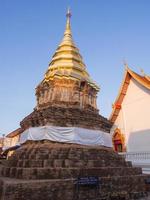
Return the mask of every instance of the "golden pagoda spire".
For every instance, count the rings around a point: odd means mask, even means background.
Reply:
[[[70,8],[68,8],[66,16],[67,18],[66,23],[66,27],[64,32],[64,36],[60,45],[64,43],[69,43],[74,45],[74,43],[72,37],[71,26],[70,19],[72,15],[71,14]]]
[[[72,79],[75,80],[79,81],[84,80],[88,82],[90,86],[91,85],[98,90],[99,90],[99,88],[96,83],[92,80],[86,69],[86,67],[80,54],[79,50],[76,46],[73,40],[72,36],[70,19],[71,17],[71,13],[69,8],[68,8],[66,16],[66,25],[64,33],[63,38],[55,52],[50,63],[47,71],[45,75],[44,82],[47,82],[54,79],[55,78],[64,79],[64,78],[72,80]]]
[[[71,30],[70,19],[72,15],[71,14],[70,8],[68,8],[66,16],[67,17],[66,28],[64,34],[65,36],[67,34],[72,35]]]

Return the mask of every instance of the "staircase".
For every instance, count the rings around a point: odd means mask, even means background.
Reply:
[[[108,197],[112,199],[137,199],[145,195],[145,181],[146,176],[142,175],[142,169],[137,167],[132,167],[131,162],[126,162],[123,157],[112,151],[112,149],[103,147],[90,147],[72,144],[53,143],[48,141],[44,141],[42,142],[28,142],[18,149],[16,151],[9,159],[4,162],[0,169],[1,176],[0,179],[0,185],[2,186],[1,199],[6,200],[23,200],[27,199],[36,200],[50,200],[48,199],[56,200],[60,199],[71,200],[75,198],[75,180],[79,177],[95,176],[100,178],[101,182],[98,195],[96,198],[95,195],[94,190],[90,190],[85,187],[81,188],[78,199],[82,200],[90,198],[91,199],[107,199]]]

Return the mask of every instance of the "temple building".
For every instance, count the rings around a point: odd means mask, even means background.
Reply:
[[[0,163],[0,199],[7,200],[59,200],[71,200],[75,199],[82,200],[89,199],[93,200],[98,199],[117,199],[121,200],[128,199],[138,199],[146,195],[146,189],[145,180],[147,176],[142,174],[141,168],[132,166],[131,162],[126,162],[124,158],[116,153],[112,148],[112,139],[110,133],[112,122],[100,115],[97,106],[97,94],[99,90],[99,86],[94,82],[88,73],[85,65],[77,47],[76,47],[72,37],[70,21],[71,14],[69,9],[67,15],[67,21],[64,36],[51,61],[43,79],[36,89],[37,104],[32,113],[23,119],[20,124],[20,128],[8,135],[14,139],[13,144],[19,142],[20,145],[8,159]]]
[[[3,138],[0,138],[0,154],[2,152],[3,142]]]
[[[20,141],[19,143],[20,137],[20,136],[23,131],[21,128],[19,128],[15,130],[6,135],[6,137],[3,137],[3,142],[2,153],[3,155],[8,157],[12,155],[15,150],[20,146]]]
[[[114,149],[117,151],[137,152],[144,151],[150,151],[150,147],[149,143],[150,139],[150,118],[149,120],[150,112],[150,76],[145,74],[141,75],[137,74],[127,67],[124,76],[123,81],[120,88],[119,93],[113,105],[113,109],[111,114],[110,119],[113,124],[111,131],[112,136],[113,140]]]
[[[150,112],[150,76],[146,75],[143,71],[141,76],[134,72],[126,65],[126,68],[123,80],[120,88],[119,93],[113,105],[113,109],[110,118],[110,120],[113,124],[111,131],[113,146],[115,151],[119,152],[125,157],[127,161],[131,161],[134,166],[141,166],[143,173],[150,174],[150,144],[149,146],[150,140],[150,122],[149,118]]]

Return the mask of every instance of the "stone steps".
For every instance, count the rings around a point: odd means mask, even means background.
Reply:
[[[10,159],[37,159],[41,158],[46,159],[63,159],[65,158],[72,159],[70,158],[83,159],[87,160],[85,159],[95,160],[99,159],[104,160],[103,153],[104,153],[107,159],[114,160],[114,158],[119,161],[124,160],[121,156],[119,156],[112,152],[110,153],[104,150],[101,152],[97,151],[97,149],[87,149],[79,148],[75,149],[61,148],[40,148],[32,148],[33,144],[29,149],[19,149],[18,153],[12,156]]]
[[[63,178],[61,179],[68,178],[75,178],[81,176],[96,176],[100,177],[123,176],[136,175],[140,175],[141,173],[141,168],[126,167],[126,168],[115,167],[99,168],[75,168],[60,168],[62,167],[54,168],[43,168],[37,167],[33,168],[29,168],[9,167],[4,167],[2,170],[2,176],[7,177],[17,178],[26,179],[58,179]]]
[[[59,200],[57,199],[73,200],[76,195],[75,184],[75,179],[67,179],[61,180],[63,179],[50,180],[46,179],[42,180],[27,180],[27,181],[15,179],[8,179],[6,180],[7,184],[7,187],[5,187],[5,193],[2,194],[6,197],[4,200],[25,200],[30,199],[35,200],[39,200],[39,196],[41,200]],[[102,178],[102,183],[100,186],[98,193],[98,198],[95,198],[95,190],[93,189],[88,189],[88,193],[86,188],[82,187],[80,188],[78,193],[79,197],[80,200],[90,199],[91,200],[97,200],[108,199],[108,197],[112,197],[109,199],[116,200],[126,200],[124,199],[131,200],[136,200],[140,197],[145,195],[145,192],[143,190],[143,182],[145,177],[143,176],[127,176],[123,177],[106,177]],[[5,179],[3,179],[1,185],[2,186],[5,181]],[[103,197],[105,196],[106,198]]]
[[[106,161],[104,160],[83,160],[79,159],[79,160],[75,158],[76,159],[30,159],[23,159],[15,160],[17,159],[12,160],[8,160],[7,165],[7,166],[16,167],[117,167],[115,166],[122,167],[132,167],[131,162],[125,162],[124,160],[116,161],[116,160],[112,162],[111,160]]]
[[[98,176],[102,181],[101,190],[101,194],[107,195],[109,194],[114,195],[113,199],[117,200],[126,199],[120,196],[124,194],[126,198],[130,194],[135,194],[136,198],[131,198],[134,199],[138,199],[137,196],[140,197],[140,194],[144,193],[146,189],[144,179],[147,177],[143,175],[141,169],[139,168],[132,167],[131,162],[126,162],[124,158],[111,150],[113,149],[102,147],[90,147],[72,144],[56,143],[45,141],[40,142],[28,142],[22,146],[5,162],[3,164],[1,168],[1,177],[6,180],[3,191],[5,194],[7,200],[27,200],[25,199],[39,200],[39,195],[41,200],[50,200],[48,199],[57,200],[59,199],[72,200],[73,198],[75,186],[73,181],[79,177],[92,176]],[[92,200],[96,200],[94,197],[94,190],[89,191],[87,188],[81,188],[81,196],[80,200],[84,200],[89,192]],[[10,180],[9,185],[8,187],[8,179]],[[129,197],[128,200],[131,200]]]
[[[58,152],[57,153],[51,152],[47,153],[31,152],[29,155],[28,152],[20,154],[17,155],[14,155],[11,159],[39,159],[40,158],[45,159],[62,159],[66,158],[70,159],[74,158],[79,159],[86,159],[84,160],[88,159],[93,160],[91,159],[95,160],[99,159],[100,160],[104,160],[103,156],[99,156],[95,154],[91,154],[87,155],[86,154],[78,155],[78,156],[75,154],[71,153],[67,154],[63,154]],[[118,162],[123,160],[121,156],[117,157],[116,159]],[[114,161],[114,157],[108,156],[106,154],[107,158],[107,159],[111,160],[113,159]]]

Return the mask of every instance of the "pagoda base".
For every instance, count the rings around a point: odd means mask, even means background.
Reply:
[[[75,188],[75,179],[64,179],[46,180],[48,179],[42,180],[24,180],[5,178],[0,178],[1,194],[1,199],[4,200],[59,200],[85,200],[89,199],[92,200],[106,200],[110,199],[115,200],[135,200],[140,199],[147,196],[147,192],[143,191],[142,187],[141,180],[145,178],[145,176],[137,176],[139,177],[131,176],[125,176],[121,177],[102,178],[103,185],[101,185],[101,189],[96,193],[95,189],[91,188],[85,188],[83,187],[77,192]]]
[[[7,160],[2,163],[0,167],[0,189],[0,199],[5,200],[28,200],[26,199],[35,200],[71,200],[76,199],[80,200],[91,199],[91,200],[110,199],[120,200],[127,199],[129,200],[134,199],[138,199],[142,196],[146,195],[145,179],[147,175],[142,175],[141,168],[132,167],[131,162],[126,162],[124,158],[116,153],[110,148],[102,147],[93,147],[74,144],[56,143],[48,141],[41,141],[37,142],[29,141],[24,144]],[[76,190],[76,180],[80,177],[96,177],[101,181],[97,190],[92,187],[81,187]]]
[[[22,120],[20,124],[22,129],[25,130],[31,127],[37,127],[49,125],[49,126],[68,127],[78,127],[95,130],[100,130],[109,133],[112,126],[112,123],[102,116],[98,114],[99,113],[92,111],[87,110],[89,109],[72,108],[68,107],[68,108],[49,106],[49,107],[38,110],[36,109],[29,115]]]

